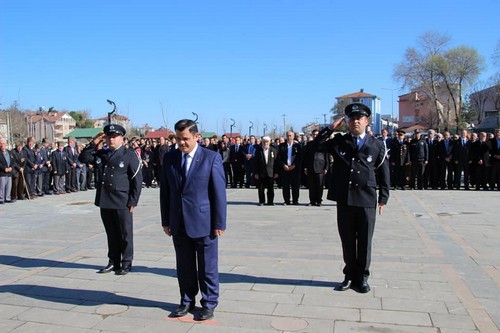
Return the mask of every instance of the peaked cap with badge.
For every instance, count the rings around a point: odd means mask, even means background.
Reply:
[[[370,108],[362,103],[352,103],[346,106],[344,111],[346,116],[348,117],[357,116],[363,116],[370,117],[371,113],[371,112]]]
[[[115,135],[124,136],[126,132],[126,131],[122,126],[115,124],[109,124],[105,126],[103,130],[106,136],[111,136]]]

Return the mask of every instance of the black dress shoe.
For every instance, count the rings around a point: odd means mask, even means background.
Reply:
[[[352,285],[352,289],[359,293],[368,293],[371,289],[367,281],[363,281],[353,286]]]
[[[172,314],[173,317],[182,317],[186,315],[190,312],[194,311],[195,307],[195,304],[193,303],[189,304],[183,304],[179,305],[175,311]]]
[[[349,280],[346,278],[337,288],[337,290],[341,291],[345,291],[351,288],[352,282],[353,281]]]
[[[200,314],[199,319],[201,321],[203,321],[211,319],[214,317],[214,309],[209,309],[205,307],[203,307]]]
[[[122,265],[121,269],[115,271],[115,275],[125,275],[129,273],[132,269],[132,265],[130,264],[122,264]]]
[[[113,271],[117,271],[121,268],[119,266],[115,266],[113,262],[110,261],[106,266],[100,269],[97,273],[108,273]]]

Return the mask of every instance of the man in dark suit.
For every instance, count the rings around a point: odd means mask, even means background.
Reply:
[[[490,158],[491,168],[490,181],[489,183],[491,191],[495,189],[495,183],[497,188],[500,192],[500,129],[496,129],[494,138],[490,140],[491,150]]]
[[[473,142],[471,145],[469,158],[472,162],[471,166],[474,166],[475,178],[475,190],[480,190],[482,186],[483,190],[489,190],[488,181],[489,183],[489,164],[491,148],[491,142],[487,138],[486,132],[481,132],[479,135],[479,139]]]
[[[295,133],[292,131],[287,131],[286,136],[286,141],[279,145],[278,155],[280,167],[280,176],[282,184],[282,190],[284,202],[285,205],[299,205],[300,176],[301,172],[301,160],[302,156],[301,145],[297,142],[295,142]],[[290,194],[290,189],[291,191],[291,197]]]
[[[245,157],[244,161],[245,175],[245,188],[249,188],[254,185],[253,172],[254,174],[254,160],[256,148],[257,147],[256,143],[256,139],[254,135],[251,135],[248,142],[244,147],[244,153]]]
[[[68,137],[68,145],[64,149],[67,158],[68,166],[68,171],[66,175],[66,185],[65,183],[67,193],[73,192],[77,192],[77,177],[76,172],[78,157],[75,144],[76,142],[74,137]]]
[[[454,177],[453,181],[455,189],[459,190],[461,186],[461,176],[463,171],[464,179],[464,186],[465,190],[470,190],[469,183],[470,170],[469,159],[469,153],[471,142],[467,136],[469,131],[465,130],[462,130],[459,139],[455,143],[453,147],[452,158],[454,165]]]
[[[307,183],[309,194],[309,202],[308,206],[321,206],[322,204],[323,191],[325,175],[326,175],[329,167],[329,155],[320,147],[314,150],[315,144],[307,144],[304,148],[303,158],[304,172],[307,179]],[[320,131],[314,129],[311,135],[313,141]]]
[[[53,187],[55,195],[65,194],[66,193],[64,185],[65,181],[65,175],[67,174],[69,166],[67,162],[66,153],[64,150],[64,143],[59,141],[58,146],[58,150],[51,154],[51,161],[53,176]]]
[[[241,137],[235,137],[235,144],[230,146],[230,151],[229,155],[231,168],[232,168],[233,178],[233,183],[231,187],[235,189],[238,185],[240,189],[243,187],[244,177],[244,165],[245,153],[243,147],[241,143]]]
[[[443,190],[447,188],[452,190],[453,186],[453,170],[454,170],[452,161],[453,147],[454,142],[451,139],[451,134],[447,130],[444,134],[444,138],[437,144],[436,153],[439,165],[438,186]]]
[[[36,163],[36,154],[34,150],[35,143],[35,139],[32,137],[28,137],[27,142],[22,151],[22,156],[25,161],[24,176],[26,184],[26,193],[29,199],[33,199],[36,198],[35,181],[35,172],[39,166]]]
[[[428,148],[428,162],[425,167],[424,174],[424,189],[437,189],[437,169],[438,171],[436,152],[437,143],[435,130],[429,129],[427,137],[425,140],[427,144]]]
[[[405,190],[406,180],[406,168],[409,164],[409,151],[407,142],[405,140],[405,130],[397,130],[397,137],[393,140],[390,158],[390,163],[392,167],[392,184],[396,190],[397,189]]]
[[[277,161],[277,150],[269,144],[271,140],[269,136],[264,136],[262,139],[262,147],[256,146],[255,156],[254,158],[255,162],[254,167],[254,175],[257,185],[259,201],[259,206],[263,206],[265,202],[265,192],[267,189],[267,205],[274,206],[274,179],[278,176],[276,159]]]
[[[7,148],[7,140],[0,136],[0,204],[8,203],[12,202],[11,194],[12,188],[12,178],[13,172],[15,165],[15,161],[14,157],[11,152]]]
[[[424,175],[425,169],[429,159],[428,154],[428,146],[426,141],[422,138],[420,129],[415,129],[413,138],[410,142],[409,146],[410,166],[411,164],[410,184],[410,189],[415,189],[422,190],[424,187]],[[415,182],[416,180],[417,187],[415,187]]]
[[[202,309],[198,319],[205,320],[213,318],[214,310],[218,304],[219,292],[218,259],[218,237],[222,235],[226,227],[226,183],[221,155],[211,150],[200,147],[197,142],[199,135],[196,123],[191,120],[185,119],[179,121],[174,125],[179,149],[172,150],[165,155],[163,175],[160,185],[160,202],[162,226],[164,231],[168,236],[172,236],[176,255],[177,274],[181,298],[179,307],[172,313],[173,317],[181,317],[194,310],[197,292],[201,290],[201,301]]]
[[[368,282],[372,240],[375,224],[377,206],[380,215],[389,198],[390,184],[389,166],[386,158],[387,152],[383,143],[365,132],[371,111],[368,107],[361,103],[352,103],[345,107],[345,116],[334,123],[332,127],[323,129],[315,140],[316,143],[329,138],[333,130],[335,130],[346,117],[349,133],[344,135],[338,133],[331,139],[324,142],[325,150],[333,155],[334,161],[333,169],[335,174],[330,185],[327,199],[337,201],[337,216],[338,228],[341,240],[345,265],[343,271],[346,277],[337,289],[344,291],[351,288],[360,293],[366,293],[371,290]]]
[[[100,207],[101,217],[106,231],[108,244],[108,265],[99,270],[98,273],[106,273],[114,271],[116,275],[126,275],[132,270],[133,250],[133,212],[138,203],[142,187],[141,159],[135,151],[124,146],[125,129],[119,125],[112,124],[104,126],[104,134],[106,138],[107,145],[106,149],[96,149],[103,138],[102,135],[95,137],[79,156],[79,161],[94,165],[99,174],[98,178],[100,181],[96,183],[95,205]]]

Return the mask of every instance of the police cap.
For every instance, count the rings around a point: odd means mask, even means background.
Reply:
[[[397,130],[397,134],[400,134],[403,135],[407,133],[403,130]]]
[[[103,130],[106,136],[114,136],[112,135],[124,136],[126,132],[124,128],[122,126],[115,124],[108,124],[110,125],[106,125]]]
[[[370,117],[371,113],[371,111],[369,107],[361,103],[353,103],[346,106],[344,112],[345,110],[345,115],[348,117],[359,116],[363,116]]]

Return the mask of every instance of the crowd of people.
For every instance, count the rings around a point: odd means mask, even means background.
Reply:
[[[409,135],[401,130],[397,131],[395,137],[391,137],[385,128],[379,138],[384,142],[389,152],[387,156],[390,163],[392,189],[399,190],[411,189],[420,190],[431,189],[500,190],[500,130],[490,133],[470,133],[466,130],[453,135],[449,132],[438,133],[430,128],[424,136],[418,129]],[[200,146],[216,151],[221,155],[228,188],[258,188],[258,205],[274,205],[274,188],[282,189],[284,205],[299,205],[299,188],[309,188],[309,206],[321,206],[323,190],[327,185],[332,174],[333,157],[322,151],[311,151],[307,145],[318,135],[316,130],[309,136],[288,131],[285,136],[276,138],[249,136],[230,138],[226,135],[199,139]],[[35,138],[29,137],[25,142],[17,141],[12,150],[7,150],[7,141],[0,137],[0,204],[41,197],[45,195],[61,195],[95,188],[95,182],[98,176],[93,165],[80,162],[78,158],[85,145],[76,141],[74,137],[69,137],[66,142],[49,142],[43,138],[38,144]],[[143,186],[148,188],[159,186],[164,154],[177,147],[176,138],[172,136],[155,139],[136,138],[124,139],[125,146],[134,149],[142,160]],[[271,148],[271,155],[266,154]],[[266,203],[265,190],[268,195]]]

